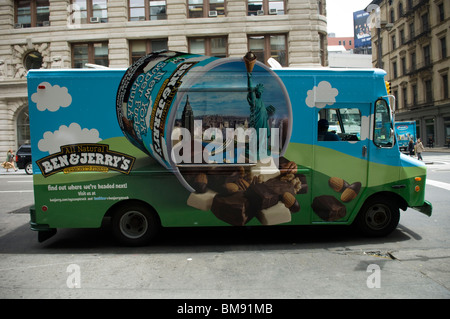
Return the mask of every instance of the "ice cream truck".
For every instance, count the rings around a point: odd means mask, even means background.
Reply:
[[[269,68],[250,52],[241,58],[218,58],[171,51],[162,51],[142,57],[127,69],[86,69],[30,70],[28,74],[29,104],[35,204],[31,210],[31,229],[38,232],[38,240],[43,242],[62,228],[97,228],[108,217],[115,238],[126,245],[144,245],[151,241],[162,227],[309,225],[353,225],[368,236],[386,236],[398,226],[401,211],[411,207],[431,217],[432,205],[425,200],[426,168],[423,163],[400,153],[393,129],[392,101],[387,95],[383,71],[378,69],[361,70]]]
[[[394,127],[396,134],[396,140],[397,140],[400,151],[404,152],[409,154],[408,149],[409,144],[410,140],[412,140],[415,146],[416,140],[416,122],[414,121],[402,121],[400,122],[396,122],[394,123]]]

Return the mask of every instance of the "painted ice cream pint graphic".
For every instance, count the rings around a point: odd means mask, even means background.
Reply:
[[[141,58],[128,68],[122,79],[117,92],[116,101],[117,118],[123,133],[129,141],[176,175],[181,183],[191,192],[198,192],[205,179],[197,172],[201,171],[207,175],[237,174],[243,169],[246,173],[250,171],[249,167],[264,166],[267,172],[278,167],[279,159],[284,153],[288,145],[292,127],[291,104],[285,87],[277,75],[262,63],[257,61],[253,53],[249,53],[243,58],[220,58],[170,51],[161,51]]]

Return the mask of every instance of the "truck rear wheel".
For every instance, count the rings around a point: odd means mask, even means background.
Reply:
[[[382,237],[388,235],[394,230],[395,230],[399,222],[400,216],[399,208],[394,201],[387,198],[376,197],[367,201],[361,209],[355,221],[355,225],[362,234],[372,237]]]
[[[147,244],[155,237],[159,230],[160,226],[159,218],[157,216],[155,212],[143,205],[137,204],[132,204],[128,205],[123,205],[117,208],[112,219],[112,230],[115,237],[120,243],[130,246],[141,246]]]

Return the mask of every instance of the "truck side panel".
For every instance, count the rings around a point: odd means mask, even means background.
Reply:
[[[176,166],[167,169],[160,159],[131,143],[129,139],[148,138],[147,132],[136,134],[141,128],[138,121],[128,123],[126,117],[153,123],[148,117],[155,115],[150,106],[148,113],[136,107],[119,120],[116,111],[116,95],[126,70],[73,70],[59,71],[39,70],[29,72],[28,79],[35,199],[35,215],[32,222],[45,228],[99,227],[104,216],[119,202],[136,201],[150,205],[158,214],[163,226],[219,226],[232,224],[224,218],[220,218],[211,212],[211,203],[218,192],[194,193],[182,184]],[[295,199],[300,211],[288,212],[288,219],[267,207],[264,214],[272,214],[271,220],[257,212],[241,224],[250,225],[332,223],[350,224],[366,200],[376,193],[385,192],[395,194],[408,206],[421,206],[424,199],[425,169],[423,164],[400,157],[398,146],[382,148],[374,144],[373,135],[379,121],[374,115],[374,105],[376,100],[386,94],[383,72],[374,70],[360,71],[277,70],[276,73],[285,87],[291,108],[291,131],[286,150],[280,159],[280,165],[295,163],[293,174],[281,173],[278,168],[266,167],[278,179],[295,185]],[[246,90],[246,76],[236,75],[243,80],[244,88],[233,87],[231,93],[225,88],[189,88],[176,95],[166,91],[170,82],[161,82],[158,97],[149,99],[155,108],[161,96],[179,98],[186,105],[201,100],[201,94],[205,94],[205,99],[221,94],[242,94],[243,108],[252,101]],[[318,131],[319,119],[327,119],[334,124],[341,141],[320,140]],[[269,92],[272,84],[260,79]],[[231,165],[230,176],[236,174],[236,167]],[[277,180],[274,187],[286,187]],[[286,208],[280,200],[280,210],[285,212]],[[238,191],[250,187],[244,183]],[[278,100],[271,100],[276,110]],[[129,124],[130,134],[123,133]],[[182,74],[179,68],[172,74]],[[137,85],[133,94],[140,92]],[[411,192],[418,185],[419,191]],[[421,181],[416,181],[415,177],[422,177]],[[169,120],[177,121],[168,115]],[[210,117],[217,115],[209,112]]]

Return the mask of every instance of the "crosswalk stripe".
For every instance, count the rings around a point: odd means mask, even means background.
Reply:
[[[448,183],[432,180],[427,179],[426,182],[429,185],[441,188],[448,190],[450,190],[450,184]]]

